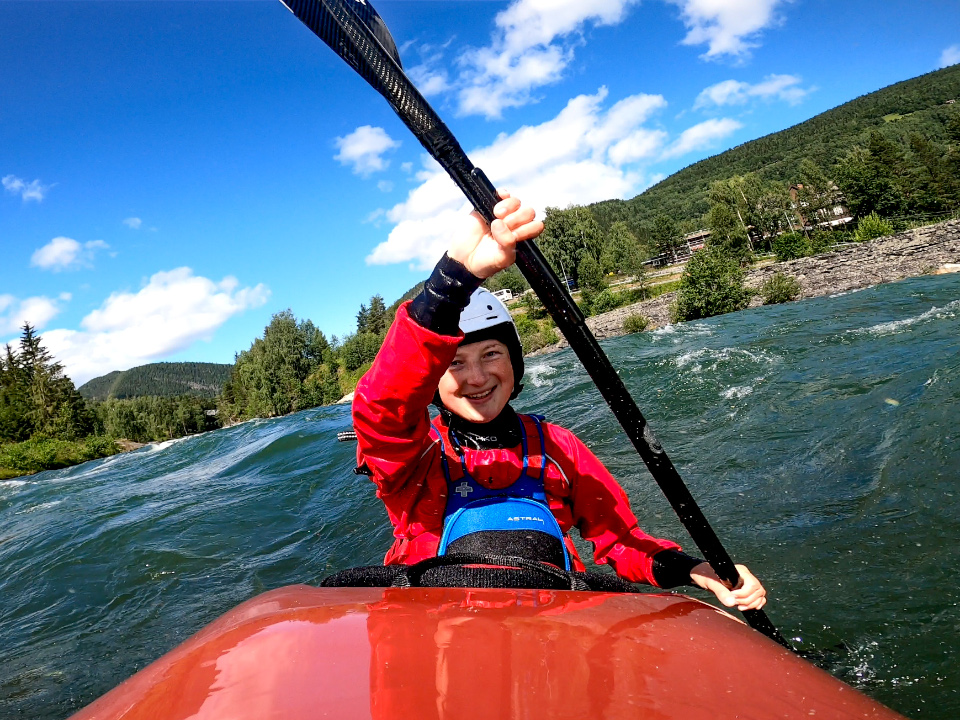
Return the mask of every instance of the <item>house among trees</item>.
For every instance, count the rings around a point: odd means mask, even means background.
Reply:
[[[643,262],[643,264],[655,267],[660,267],[671,264],[687,261],[696,251],[703,249],[712,234],[709,229],[701,229],[676,238],[674,242],[670,244],[658,255]]]
[[[688,254],[690,254],[704,248],[706,243],[712,235],[711,231],[708,229],[702,229],[686,234],[683,239],[686,244],[688,250]]]
[[[853,221],[853,214],[847,206],[845,198],[841,190],[834,183],[828,192],[822,193],[811,192],[804,187],[803,183],[798,183],[790,186],[789,190],[792,206],[801,220],[805,229],[815,229],[811,219],[816,219],[815,227],[826,229],[834,229],[844,226]]]

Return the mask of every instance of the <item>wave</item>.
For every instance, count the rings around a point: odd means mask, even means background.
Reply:
[[[833,299],[860,292],[876,286],[870,285],[861,288],[857,288],[828,295],[828,298]]]
[[[530,383],[536,387],[549,387],[553,385],[552,377],[556,373],[556,369],[551,363],[541,363],[531,366],[529,365],[525,367],[524,376],[524,381]]]
[[[192,438],[196,437],[196,434],[182,437],[156,443],[152,443],[145,447],[147,452],[152,453],[164,450],[174,445],[191,439]]]
[[[678,369],[682,369],[688,372],[698,373],[705,369],[711,371],[718,369],[721,365],[734,364],[738,366],[749,365],[761,365],[768,366],[779,362],[779,356],[765,351],[751,351],[740,348],[726,347],[721,349],[704,348],[687,352],[675,358],[674,363]]]
[[[713,326],[698,322],[687,323],[669,324],[645,334],[655,341],[663,339],[669,339],[675,344],[679,344],[688,338],[708,337],[712,337],[715,333]]]
[[[747,396],[753,393],[754,387],[749,385],[744,386],[737,386],[729,388],[721,393],[721,397],[725,399],[739,399]]]
[[[847,333],[857,335],[872,335],[880,337],[895,334],[929,320],[939,320],[955,318],[960,306],[960,299],[952,301],[943,307],[935,306],[916,316],[878,324],[870,327],[848,330]]]
[[[55,500],[53,501],[45,502],[34,506],[30,506],[17,511],[13,514],[18,515],[30,513],[47,509],[61,504],[64,500]]]

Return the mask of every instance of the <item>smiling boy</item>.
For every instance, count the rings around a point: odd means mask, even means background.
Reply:
[[[353,419],[358,438],[358,464],[368,470],[393,525],[395,541],[385,557],[385,564],[410,563],[449,552],[489,552],[532,558],[578,571],[585,569],[568,534],[574,526],[593,545],[595,562],[610,565],[622,579],[665,587],[692,583],[713,592],[723,604],[745,610],[765,605],[765,589],[745,566],[737,566],[743,580],[736,590],[727,589],[706,562],[683,553],[675,542],[646,535],[638,526],[626,494],[606,468],[572,432],[532,415],[518,415],[508,403],[520,393],[524,366],[519,336],[507,310],[480,283],[514,263],[517,243],[535,238],[544,230],[532,209],[505,194],[494,210],[496,218],[489,227],[475,212],[466,220],[417,298],[401,306],[373,365],[358,384],[353,403]],[[436,404],[440,415],[431,423],[428,406]]]

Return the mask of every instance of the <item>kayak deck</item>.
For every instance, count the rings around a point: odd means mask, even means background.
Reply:
[[[441,588],[320,588],[292,586],[265,593],[235,608],[74,716],[75,719],[256,718],[377,718],[683,718],[687,720],[729,718],[895,718],[901,717],[789,652],[713,606],[676,594],[625,594],[569,591]]]

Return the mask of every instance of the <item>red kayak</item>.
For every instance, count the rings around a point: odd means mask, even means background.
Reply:
[[[75,720],[116,718],[250,720],[318,718],[431,719],[503,718],[546,719],[640,718],[664,720],[886,718],[902,718],[714,607],[679,594],[629,594],[587,591],[507,589],[326,587],[291,586],[266,593],[235,608],[74,716]]]

